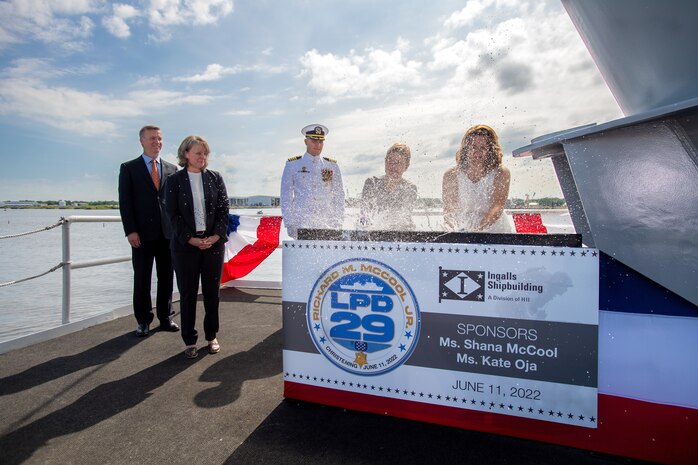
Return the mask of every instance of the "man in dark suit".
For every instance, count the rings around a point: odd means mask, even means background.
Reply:
[[[136,335],[140,337],[150,335],[150,325],[154,319],[151,300],[151,285],[153,262],[155,261],[157,273],[157,286],[156,311],[161,330],[174,332],[179,330],[179,326],[172,320],[173,267],[169,248],[170,226],[164,215],[163,207],[164,193],[161,188],[166,178],[177,171],[176,166],[161,159],[162,137],[160,128],[153,126],[144,126],[139,133],[143,154],[135,159],[124,163],[120,166],[119,183],[119,194],[120,212],[126,237],[132,248],[132,261],[134,272],[133,307],[137,325]]]

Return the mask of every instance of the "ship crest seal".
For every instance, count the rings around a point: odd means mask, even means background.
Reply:
[[[418,303],[409,285],[399,273],[386,264],[370,259],[354,258],[336,263],[325,270],[314,285],[309,296],[307,318],[309,332],[316,347],[332,364],[349,373],[367,376],[385,374],[403,364],[413,352],[419,338],[420,314]]]

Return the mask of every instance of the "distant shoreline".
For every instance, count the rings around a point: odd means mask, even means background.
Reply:
[[[29,209],[72,210],[118,210],[120,206],[116,205],[100,205],[62,206],[47,205],[27,206],[13,206],[9,205],[7,206],[2,206],[3,209],[11,209],[16,210]]]
[[[68,205],[64,206],[50,205],[22,206],[2,205],[1,208],[6,210],[11,209],[15,210],[32,209],[59,210],[119,210],[119,204],[114,204],[112,205]],[[256,210],[274,208],[278,208],[280,207],[265,206],[267,207],[259,206],[232,206],[229,208],[240,209],[252,209]]]

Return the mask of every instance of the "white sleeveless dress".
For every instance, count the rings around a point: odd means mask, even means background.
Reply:
[[[494,188],[494,181],[496,174],[496,170],[491,171],[476,183],[472,182],[465,173],[459,170],[456,175],[458,188],[458,207],[455,215],[456,231],[476,231],[482,219],[488,211],[490,207],[490,201]],[[491,233],[512,233],[515,231],[512,219],[503,212],[499,219],[487,229],[480,231]]]

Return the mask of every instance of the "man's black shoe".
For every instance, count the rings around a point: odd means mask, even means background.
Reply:
[[[166,321],[168,322],[161,323],[160,326],[160,330],[162,331],[175,332],[179,331],[179,327],[175,322],[171,321]]]
[[[136,331],[136,336],[140,337],[144,337],[149,335],[149,325],[145,324],[138,324]]]

